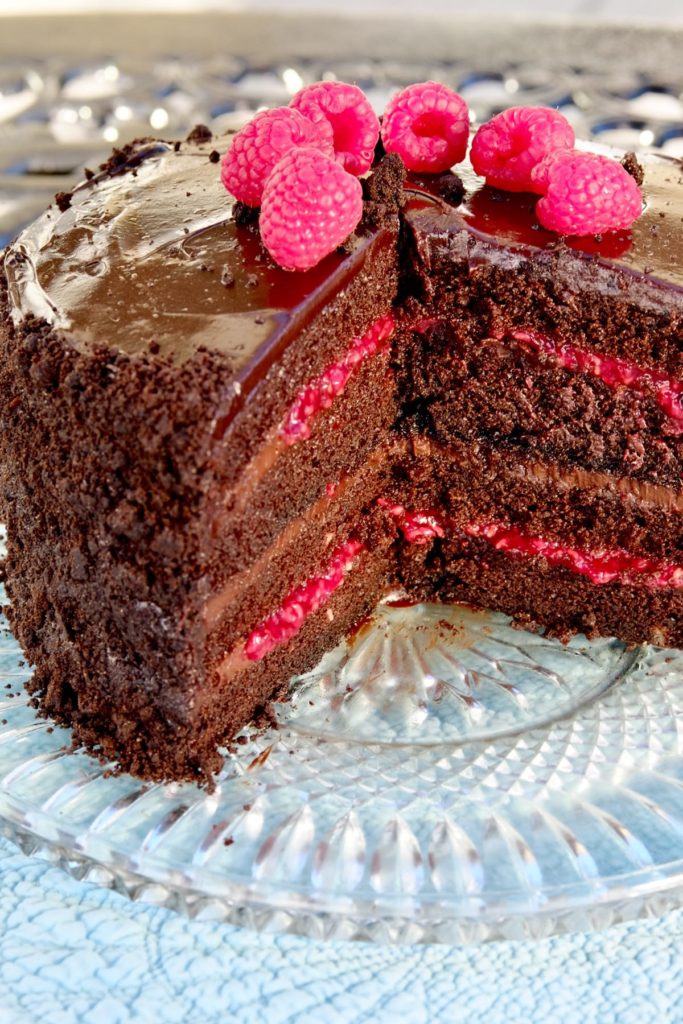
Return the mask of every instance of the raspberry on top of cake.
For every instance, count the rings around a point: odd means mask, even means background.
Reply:
[[[41,711],[73,727],[75,741],[145,778],[210,780],[221,764],[220,747],[369,613],[383,595],[398,588],[410,599],[456,600],[496,609],[564,637],[579,631],[683,645],[682,406],[683,279],[680,272],[681,169],[657,155],[638,165],[577,144],[571,127],[557,110],[513,107],[471,133],[468,107],[456,92],[437,82],[416,83],[395,94],[380,119],[357,86],[328,81],[304,87],[288,107],[259,113],[238,133],[215,139],[206,129],[175,145],[142,139],[123,150],[15,240],[3,258],[0,387],[3,512],[8,524],[7,582],[13,627],[36,670],[29,686]]]

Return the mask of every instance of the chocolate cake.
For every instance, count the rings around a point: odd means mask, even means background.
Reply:
[[[196,136],[179,146],[146,139],[129,147],[20,236],[4,255],[0,367],[2,508],[8,527],[7,583],[12,626],[36,671],[28,686],[42,712],[74,728],[74,741],[150,779],[210,779],[222,764],[218,750],[271,699],[283,694],[292,675],[309,669],[389,592],[493,608],[564,637],[578,631],[683,646],[683,537],[679,528],[683,414],[683,277],[678,269],[683,207],[679,164],[653,156],[645,162],[646,212],[633,228],[598,239],[563,239],[538,227],[530,195],[489,189],[466,165],[460,188],[453,176],[409,176],[402,189],[395,159],[381,161],[365,189],[365,215],[352,238],[312,269],[292,274],[275,265],[261,244],[257,220],[229,202],[217,176],[214,153],[229,142]]]

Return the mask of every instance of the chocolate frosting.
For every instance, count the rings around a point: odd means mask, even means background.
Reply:
[[[683,310],[683,169],[679,162],[662,154],[649,153],[638,156],[644,167],[643,195],[645,202],[644,212],[631,229],[593,237],[561,237],[542,228],[534,213],[537,195],[506,192],[486,186],[467,162],[457,168],[467,192],[464,201],[455,209],[437,199],[435,186],[429,178],[412,177],[412,198],[406,209],[406,215],[422,257],[429,262],[429,246],[448,246],[455,258],[465,258],[471,267],[479,263],[495,263],[512,267],[532,258],[541,271],[546,262],[553,275],[561,275],[561,266],[590,260],[595,269],[592,286],[601,291],[636,288],[639,302]],[[590,288],[592,283],[583,277],[581,287]],[[602,146],[581,146],[607,153]]]
[[[131,148],[126,157],[75,190],[67,209],[51,208],[18,238],[6,256],[6,270],[15,318],[31,312],[68,331],[70,342],[81,347],[104,343],[129,353],[154,349],[181,361],[202,346],[225,354],[240,379],[290,336],[294,336],[359,271],[376,244],[393,245],[393,234],[382,228],[364,231],[308,272],[286,272],[273,263],[260,241],[257,224],[238,224],[232,216],[234,201],[225,191],[212,152],[226,149],[228,137],[219,140],[189,141],[179,147],[148,139]],[[630,231],[613,233],[602,238],[561,239],[540,227],[534,215],[535,196],[489,189],[466,162],[458,168],[467,196],[457,208],[439,197],[439,178],[411,176],[405,216],[423,248],[464,231],[468,246],[467,261],[517,261],[542,253],[570,252],[626,274],[657,293],[656,302],[683,306],[683,169],[675,160],[654,154],[644,155],[646,210]],[[608,275],[601,286],[613,288]]]
[[[69,342],[83,349],[104,343],[129,354],[152,349],[182,362],[200,347],[221,351],[234,367],[237,378],[247,380],[256,363],[270,362],[275,349],[292,337],[357,274],[376,245],[394,244],[394,235],[385,229],[362,232],[341,252],[335,252],[307,272],[287,272],[273,263],[260,241],[257,224],[238,224],[232,215],[234,202],[220,182],[220,170],[211,154],[228,146],[229,139],[191,140],[179,146],[146,140],[131,148],[126,159],[75,189],[69,207],[61,212],[53,206],[16,240],[6,256],[6,269],[15,319],[32,312],[68,333]]]

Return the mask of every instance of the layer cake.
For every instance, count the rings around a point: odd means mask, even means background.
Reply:
[[[2,507],[8,526],[7,582],[12,626],[36,671],[29,685],[42,712],[74,728],[74,740],[146,779],[210,779],[221,766],[219,747],[359,622],[388,592],[494,608],[565,638],[577,631],[683,646],[683,543],[679,531],[683,368],[683,280],[678,269],[683,208],[679,164],[653,155],[645,160],[645,212],[632,229],[596,239],[563,239],[538,227],[530,195],[490,189],[463,164],[464,200],[450,176],[409,176],[404,188],[391,158],[376,166],[363,221],[343,247],[310,270],[291,274],[275,265],[260,242],[257,221],[226,200],[213,155],[229,142],[195,137],[179,146],[146,139],[118,152],[102,170],[19,237],[4,255],[0,368]]]

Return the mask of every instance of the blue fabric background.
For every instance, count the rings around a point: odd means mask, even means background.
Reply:
[[[28,858],[0,838],[0,1024],[130,1024],[211,1024],[236,1019],[242,1024],[365,1024],[426,1024],[431,1022],[504,1024],[613,1024],[676,1024],[683,1019],[683,909],[662,918],[594,933],[559,937],[538,942],[497,943],[476,947],[387,947],[359,944],[321,944],[301,938],[258,935],[215,923],[191,922],[164,909],[132,904],[117,894],[78,882],[40,860]]]

